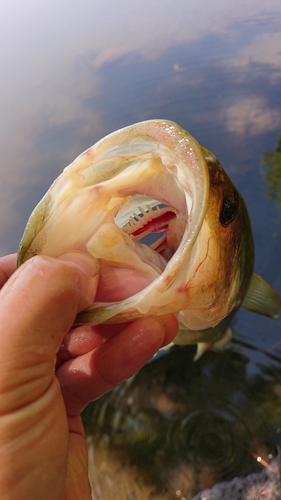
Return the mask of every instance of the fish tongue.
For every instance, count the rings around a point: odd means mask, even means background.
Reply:
[[[98,231],[94,234],[87,244],[87,249],[94,257],[115,263],[120,267],[126,267],[133,268],[143,273],[148,276],[153,280],[159,276],[166,267],[167,261],[160,255],[146,245],[135,242],[130,236],[125,233],[115,223],[107,223],[100,227]]]

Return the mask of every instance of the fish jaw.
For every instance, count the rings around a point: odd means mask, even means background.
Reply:
[[[77,323],[97,324],[107,322],[122,322],[153,314],[158,315],[169,312],[178,313],[181,322],[187,330],[204,330],[215,326],[241,302],[250,272],[243,270],[243,237],[232,229],[222,228],[219,219],[224,192],[230,181],[212,154],[200,147],[196,140],[180,127],[172,122],[160,120],[152,120],[133,125],[109,135],[80,155],[54,182],[45,196],[32,213],[21,241],[18,256],[18,266],[33,255],[43,254],[55,257],[73,250],[85,251],[113,265],[138,269],[151,278],[151,284],[138,293],[120,302],[96,303],[77,316]],[[167,238],[170,255],[166,263],[148,247],[145,251],[131,233],[127,234],[130,211],[135,209],[141,199],[142,207],[145,199],[151,211],[158,203],[170,207],[171,219],[168,224]],[[237,225],[238,233],[246,230]],[[180,225],[180,238],[177,232]]]

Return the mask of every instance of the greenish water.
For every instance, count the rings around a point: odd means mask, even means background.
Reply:
[[[136,377],[122,384],[113,391],[88,407],[84,413],[84,422],[89,439],[90,463],[94,471],[92,478],[96,498],[147,498],[172,499],[181,498],[192,499],[198,492],[219,483],[262,471],[278,453],[281,442],[279,433],[281,420],[281,367],[279,363],[273,366],[270,359],[267,367],[254,365],[236,343],[231,349],[222,354],[208,352],[197,362],[193,363],[194,349],[190,347],[174,347],[167,353],[160,355],[140,371]],[[279,491],[279,476],[275,476],[274,488]],[[120,482],[124,491],[119,497],[117,491]],[[228,500],[241,497],[227,496]]]

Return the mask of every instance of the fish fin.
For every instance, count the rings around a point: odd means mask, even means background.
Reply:
[[[232,338],[232,332],[231,328],[227,328],[227,329],[222,337],[216,342],[212,344],[211,344],[207,342],[199,342],[197,345],[197,349],[196,354],[193,360],[196,361],[209,349],[211,349],[215,351],[222,351],[226,349],[229,345]]]
[[[162,347],[161,346],[161,351],[168,350],[175,344],[172,342],[170,342],[170,343]],[[156,352],[155,356],[157,354]]]
[[[193,361],[198,361],[198,360],[211,346],[212,345],[206,342],[200,342],[197,344],[197,348],[196,353],[193,359]]]
[[[269,283],[265,280],[258,274],[254,272],[252,277],[250,283],[249,287],[241,305],[243,308],[256,313],[273,318],[277,318],[281,311],[281,299]]]
[[[232,338],[232,329],[228,327],[224,334],[218,341],[214,343],[211,347],[214,351],[222,351],[228,348]]]

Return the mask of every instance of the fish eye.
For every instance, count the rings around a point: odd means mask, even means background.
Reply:
[[[238,211],[238,205],[239,207],[238,199],[238,195],[236,191],[232,190],[228,190],[224,193],[224,197],[222,206],[220,214],[220,223],[224,226],[226,226],[230,224],[235,218]]]

